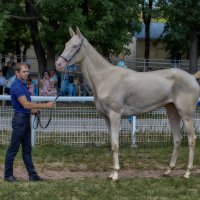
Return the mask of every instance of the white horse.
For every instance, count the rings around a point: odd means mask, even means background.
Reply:
[[[193,124],[193,115],[196,109],[197,102],[200,94],[200,88],[194,76],[180,69],[170,69],[147,72],[137,72],[130,69],[126,69],[112,65],[103,58],[87,40],[81,33],[77,27],[76,34],[70,27],[69,31],[72,38],[65,44],[65,48],[63,52],[56,62],[56,66],[57,70],[64,71],[66,66],[76,63],[80,63],[83,74],[93,92],[95,101],[96,108],[102,115],[104,117],[109,130],[111,144],[113,155],[113,171],[109,177],[113,180],[118,180],[118,172],[120,168],[118,156],[119,142],[119,137],[120,121],[122,116],[135,115],[151,111],[162,106],[165,106],[171,126],[171,130],[173,135],[174,147],[170,164],[168,170],[163,174],[168,175],[175,166],[179,149],[181,142],[182,136],[180,128],[180,121],[182,118],[185,129],[188,135],[189,155],[187,170],[183,177],[189,178],[193,167],[193,161],[196,135],[195,134]]]

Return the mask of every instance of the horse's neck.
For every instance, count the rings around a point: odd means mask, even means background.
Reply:
[[[86,55],[82,62],[81,61],[81,66],[83,74],[88,83],[90,88],[94,91],[97,91],[97,86],[99,87],[104,80],[106,79],[107,75],[109,75],[112,70],[114,66],[111,64],[96,51],[93,46],[89,44],[90,43],[86,41],[85,47]]]

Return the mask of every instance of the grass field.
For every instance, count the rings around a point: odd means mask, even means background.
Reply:
[[[74,148],[66,146],[47,145],[37,146],[33,149],[33,157],[35,165],[40,175],[43,176],[43,173],[52,173],[52,178],[47,178],[44,182],[36,183],[28,182],[20,152],[15,161],[15,169],[19,170],[15,173],[18,175],[20,170],[21,175],[18,182],[13,184],[9,183],[3,181],[3,168],[6,147],[0,146],[0,168],[1,172],[0,187],[0,200],[88,200],[132,200],[136,199],[141,200],[158,200],[175,199],[196,200],[200,199],[200,148],[197,144],[194,164],[195,172],[188,181],[181,176],[186,168],[188,156],[188,148],[185,144],[181,149],[177,164],[177,170],[179,174],[174,173],[171,177],[165,177],[155,175],[163,173],[168,165],[170,160],[172,148],[171,146],[155,147],[144,147],[132,148],[129,146],[120,146],[120,158],[121,172],[129,171],[129,176],[122,176],[118,182],[112,182],[105,177],[111,171],[112,163],[112,157],[110,147],[106,146],[102,147],[78,148]],[[73,173],[75,176],[64,176],[61,178],[53,176],[54,173],[60,174],[66,174],[63,172]],[[153,170],[153,174],[148,178],[142,175],[143,171],[150,174]],[[131,172],[138,173],[138,177],[131,175]],[[87,175],[85,176],[77,176],[81,173]],[[89,176],[88,174],[95,174],[96,172],[97,176],[93,175]]]

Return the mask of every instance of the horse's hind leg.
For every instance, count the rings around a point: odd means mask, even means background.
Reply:
[[[172,131],[174,147],[171,160],[169,167],[165,173],[163,174],[165,175],[169,175],[171,172],[173,168],[175,168],[177,158],[181,143],[182,137],[181,131],[180,128],[180,117],[176,108],[174,105],[175,104],[170,103],[165,106],[166,108],[167,114],[169,119],[171,130]]]
[[[188,115],[182,117],[183,120],[185,129],[188,135],[188,139],[189,153],[189,157],[187,169],[186,173],[184,175],[185,178],[190,178],[191,170],[193,169],[193,165],[194,153],[196,141],[196,136],[194,131],[193,122],[192,116],[186,116]]]
[[[100,113],[101,115],[105,120],[106,125],[108,129],[109,138],[109,142],[111,142],[111,129],[110,120],[108,116],[103,113]]]

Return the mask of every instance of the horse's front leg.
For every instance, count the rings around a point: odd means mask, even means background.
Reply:
[[[110,175],[109,178],[110,178],[114,181],[118,180],[118,172],[120,168],[119,163],[118,153],[119,145],[119,133],[121,117],[120,114],[116,113],[111,113],[109,117],[110,121],[110,127],[111,131],[110,135],[111,141],[111,145],[113,156],[113,171]]]

